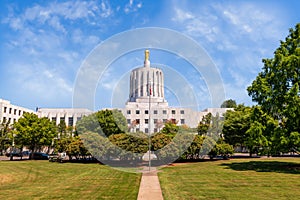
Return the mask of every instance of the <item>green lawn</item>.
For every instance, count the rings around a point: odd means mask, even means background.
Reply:
[[[73,199],[137,199],[141,175],[142,174],[128,173],[116,170],[99,164],[57,163],[51,163],[47,161],[0,161],[0,199]]]
[[[296,199],[300,199],[300,158],[273,158],[267,159],[239,159],[223,161],[207,162],[180,164],[163,168],[159,174],[160,182],[165,200],[184,199],[234,199],[238,200],[245,199]]]

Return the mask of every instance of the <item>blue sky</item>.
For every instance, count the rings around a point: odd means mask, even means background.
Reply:
[[[201,1],[103,1],[24,1],[2,0],[0,8],[0,98],[6,99],[17,105],[33,109],[37,107],[72,107],[72,99],[74,83],[79,69],[86,58],[97,45],[114,35],[132,29],[147,27],[161,27],[175,30],[190,37],[202,46],[213,60],[219,71],[223,81],[226,97],[234,99],[239,103],[253,104],[247,94],[246,89],[260,71],[262,67],[261,59],[272,57],[274,51],[279,45],[279,41],[284,39],[288,34],[288,29],[300,22],[300,2],[296,0],[292,1],[279,0],[275,1]],[[119,58],[108,69],[99,82],[95,95],[95,109],[99,109],[113,106],[121,106],[120,102],[125,102],[129,91],[122,91],[126,97],[118,98],[119,102],[115,104],[112,103],[116,86],[121,83],[126,83],[129,71],[143,63],[143,50],[132,52]],[[151,62],[166,65],[175,70],[188,80],[193,88],[197,98],[199,110],[210,107],[209,96],[205,82],[199,77],[194,77],[193,69],[187,61],[169,53],[153,49],[151,53]],[[176,98],[171,92],[166,89],[166,96],[170,105],[178,105]],[[164,78],[169,79],[166,73]]]

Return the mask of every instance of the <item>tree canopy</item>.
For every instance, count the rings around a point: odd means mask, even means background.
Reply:
[[[299,88],[300,80],[300,24],[296,24],[295,29],[290,28],[288,36],[284,39],[286,40],[280,42],[280,46],[275,50],[273,58],[264,59],[262,60],[264,65],[261,72],[247,89],[249,94],[252,98],[252,100],[258,103],[261,107],[263,111],[270,115],[279,122],[280,129],[276,129],[277,138],[277,142],[286,146],[286,150],[293,148],[299,148],[300,132],[300,92]],[[254,127],[252,129],[254,132]]]
[[[229,99],[230,100],[226,100],[221,104],[221,108],[235,108],[237,105],[235,100]]]
[[[38,150],[42,147],[45,146],[49,146],[52,144],[53,140],[56,135],[56,128],[54,124],[47,118],[43,117],[44,118],[38,118],[38,116],[32,113],[24,113],[22,117],[17,121],[19,122],[14,123],[15,132],[14,133],[16,134],[15,139],[17,143],[23,146],[28,146],[32,153],[33,152]]]
[[[122,113],[115,109],[113,110],[101,110],[88,116],[83,117],[77,124],[77,130],[79,133],[83,133],[88,131],[95,132],[107,137],[113,134],[115,134],[124,133],[127,129],[127,123],[126,119]]]

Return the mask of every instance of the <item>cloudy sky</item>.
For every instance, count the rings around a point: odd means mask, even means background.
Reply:
[[[138,1],[134,0],[126,1],[108,1],[104,0],[92,1],[31,1],[1,0],[0,8],[0,98],[9,100],[14,104],[33,109],[37,107],[72,107],[74,87],[77,75],[83,63],[95,48],[100,44],[115,35],[130,30],[146,27],[160,27],[177,31],[193,39],[204,49],[214,62],[221,76],[225,90],[226,98],[235,99],[238,103],[253,104],[247,94],[246,89],[262,68],[261,59],[272,57],[274,51],[279,45],[279,41],[284,39],[288,34],[288,30],[300,22],[300,4],[299,0],[233,1],[166,1]],[[143,64],[143,50],[136,50],[120,57],[106,69],[105,73],[99,78],[97,88],[95,92],[95,109],[118,106],[126,102],[128,95],[128,90],[122,90],[122,94],[116,95],[119,85],[125,85],[128,89],[129,71]],[[192,66],[184,59],[165,51],[151,50],[151,63],[161,64],[165,66],[166,71],[175,71],[180,74],[188,81],[197,99],[199,110],[210,107],[209,92],[201,76],[195,78]],[[173,94],[171,89],[166,88],[166,97],[170,105],[178,106],[178,94]],[[165,72],[166,81],[175,81]],[[117,103],[113,103],[114,99],[118,99]]]

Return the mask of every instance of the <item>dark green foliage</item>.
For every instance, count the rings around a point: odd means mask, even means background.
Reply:
[[[226,143],[222,140],[220,140],[214,147],[210,152],[209,154],[211,157],[211,158],[219,155],[223,157],[225,159],[226,159],[231,155],[235,152],[234,151],[233,146]]]
[[[235,100],[230,99],[225,101],[221,104],[221,108],[235,108],[237,105]]]
[[[10,122],[8,121],[2,121],[0,125],[0,155],[3,155],[3,151],[4,151],[10,146],[11,142],[9,137],[11,130],[10,126]]]
[[[21,145],[24,146],[28,146],[28,147],[32,152],[40,150],[43,146],[50,146],[53,140],[56,135],[56,128],[54,124],[47,118],[38,118],[38,116],[32,113],[25,113],[22,118],[19,119],[14,125],[16,137],[15,138],[16,143]]]
[[[179,128],[172,120],[168,120],[164,125],[163,130],[162,128],[161,133],[174,135],[175,134],[178,132]]]
[[[148,138],[144,136],[138,136],[142,134],[137,134],[137,135],[121,133],[122,134],[115,134],[110,136],[109,139],[113,144],[127,151],[129,151],[133,153],[146,153],[148,149]]]
[[[197,131],[199,135],[203,135],[207,134],[209,128],[211,124],[212,116],[212,114],[210,113],[206,114],[208,115],[203,116],[202,120],[199,123],[197,127]]]
[[[235,111],[228,110],[225,115],[225,119],[222,132],[226,142],[234,146],[239,145],[244,146],[245,144],[246,132],[250,127],[250,116],[251,108],[243,105],[239,105],[233,110]]]
[[[84,157],[89,154],[88,150],[85,147],[80,137],[78,136],[74,136],[76,137],[68,136],[70,137],[65,137],[55,141],[55,152],[57,153],[62,152],[66,152],[66,153],[71,160],[73,156],[77,159],[81,158],[79,157]]]
[[[248,94],[253,98],[251,99],[261,105],[262,110],[279,122],[280,129],[277,128],[273,130],[274,133],[272,141],[272,147],[278,151],[289,151],[293,149],[299,149],[300,147],[298,142],[299,138],[300,128],[300,92],[299,88],[300,80],[300,24],[297,24],[295,29],[290,29],[289,34],[284,41],[281,41],[279,48],[274,53],[274,58],[267,59],[263,59],[264,67],[253,82],[251,86],[248,87]]]
[[[89,131],[98,133],[102,135],[109,136],[113,134],[115,134],[124,133],[127,129],[127,124],[126,119],[123,115],[122,113],[115,109],[116,110],[102,110],[92,114],[88,116],[83,117],[77,124],[77,131],[80,133],[78,134],[83,133]]]

